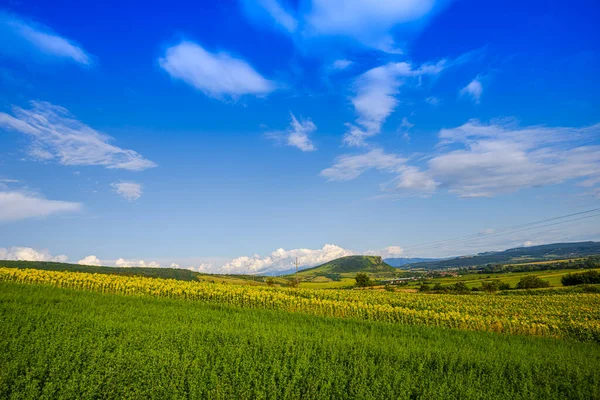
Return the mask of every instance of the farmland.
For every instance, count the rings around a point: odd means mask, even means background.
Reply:
[[[41,284],[115,294],[141,295],[192,300],[250,308],[270,309],[322,316],[361,319],[415,325],[438,326],[462,329],[507,333],[571,338],[579,340],[600,342],[600,294],[586,293],[540,296],[497,296],[475,295],[465,296],[394,293],[375,291],[322,290],[258,287],[234,285],[228,285],[112,275],[0,268],[0,281]]]
[[[529,336],[511,335],[308,315],[274,310],[239,308],[216,303],[154,297],[107,294],[50,286],[0,282],[0,398],[15,399],[86,398],[204,398],[227,399],[339,398],[518,399],[598,398],[600,386],[600,347],[596,344]]]

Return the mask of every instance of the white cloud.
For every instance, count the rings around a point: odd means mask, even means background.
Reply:
[[[170,268],[180,268],[180,265],[176,263],[171,263]]]
[[[358,77],[354,84],[355,95],[351,100],[358,117],[355,124],[347,124],[349,130],[344,137],[344,144],[351,146],[366,146],[365,139],[380,133],[382,125],[395,109],[398,103],[399,88],[410,78],[417,78],[426,75],[437,75],[443,70],[447,62],[443,60],[435,64],[423,64],[420,68],[415,68],[409,63],[405,62],[391,63],[371,69]]]
[[[467,86],[460,90],[460,94],[463,96],[470,96],[475,103],[479,104],[480,100],[483,90],[483,86],[481,81],[478,77],[470,82]]]
[[[433,106],[437,106],[440,104],[440,100],[436,97],[432,96],[428,97],[425,100],[427,103]]]
[[[64,262],[68,261],[68,257],[64,255],[53,256],[46,250],[39,251],[32,248],[26,247],[11,247],[9,248],[0,248],[0,260],[9,260],[32,261],[41,261]]]
[[[279,4],[277,0],[258,0],[258,4],[272,17],[275,22],[289,32],[293,32],[297,29],[298,23],[296,19],[287,11]]]
[[[286,145],[295,147],[304,152],[308,152],[316,150],[316,148],[310,139],[309,135],[317,129],[316,125],[309,119],[300,121],[290,112],[291,120],[289,128],[284,132],[279,131],[267,133],[267,137],[283,143]]]
[[[355,254],[355,252],[330,244],[326,244],[320,249],[301,249],[285,250],[281,248],[276,250],[266,257],[261,257],[257,255],[250,257],[245,256],[236,258],[215,270],[214,268],[213,272],[228,274],[235,274],[248,273],[252,274],[269,272],[286,271],[292,269],[297,257],[299,265],[303,267],[310,267],[322,264],[337,258]]]
[[[0,12],[0,35],[4,37],[0,42],[0,52],[20,58],[36,54],[38,58],[44,56],[54,59],[63,59],[89,66],[92,62],[91,56],[85,52],[82,48],[70,40],[60,36],[49,29],[49,28],[4,12]]]
[[[404,254],[404,250],[402,247],[398,246],[389,246],[385,248],[380,250],[371,250],[364,253],[366,255],[371,255],[380,256],[384,259],[389,258],[398,257]]]
[[[337,70],[344,70],[351,66],[353,63],[352,61],[345,59],[340,59],[336,60],[332,63],[331,68]]]
[[[64,108],[45,102],[32,101],[30,109],[26,110],[19,107],[13,107],[13,115],[0,112],[0,128],[15,130],[28,136],[34,141],[29,155],[36,159],[46,161],[55,160],[64,165],[95,166],[103,166],[110,169],[122,169],[138,171],[157,166],[154,162],[147,160],[135,151],[120,148],[109,143],[113,138],[97,131],[77,120]]]
[[[121,258],[120,258],[115,261],[115,266],[120,267],[141,267],[156,268],[160,268],[160,264],[156,262],[152,261],[148,263],[147,263],[143,260],[138,260],[132,259],[134,260],[128,260]]]
[[[419,29],[436,11],[448,1],[424,0],[373,0],[369,1],[357,0],[345,0],[342,4],[335,0],[312,0],[309,12],[305,17],[305,35],[320,36],[338,36],[351,38],[367,46],[390,52],[399,52],[391,34],[392,28],[396,28],[394,33],[399,34],[399,26],[412,31]]]
[[[228,97],[235,98],[248,94],[263,96],[277,89],[275,83],[264,78],[245,61],[234,57],[226,53],[210,53],[195,42],[183,41],[178,44],[167,49],[165,56],[159,59],[159,65],[174,78],[182,80],[188,84],[201,91],[208,96],[221,99]]]
[[[354,179],[370,169],[374,169],[382,171],[399,171],[403,166],[406,160],[396,155],[386,153],[380,149],[374,149],[366,153],[354,155],[343,155],[337,158],[333,166],[321,171],[321,175],[332,181],[345,181]]]
[[[121,196],[129,201],[134,201],[140,198],[143,192],[142,189],[142,185],[138,183],[132,182],[120,182],[116,183],[112,183],[111,185],[115,190],[115,192]]]
[[[74,212],[80,211],[83,207],[80,203],[64,201],[50,200],[34,195],[15,191],[0,191],[0,222],[5,221],[15,221],[29,218],[44,217],[57,213]]]
[[[513,122],[506,120],[488,124],[473,119],[460,127],[441,130],[437,154],[431,155],[423,167],[408,165],[406,159],[379,150],[359,155],[346,155],[337,159],[332,167],[324,170],[320,174],[331,180],[348,180],[356,178],[369,169],[376,169],[396,176],[385,188],[411,194],[432,194],[442,189],[462,197],[489,197],[522,189],[563,183],[573,181],[584,187],[591,187],[600,184],[600,147],[584,144],[600,136],[600,124],[581,128],[532,126],[520,127]]]
[[[102,266],[102,264],[101,260],[97,257],[93,255],[91,255],[85,257],[77,262],[77,264],[81,265],[98,266]]]

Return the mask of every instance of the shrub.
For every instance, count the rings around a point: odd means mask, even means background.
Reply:
[[[355,276],[356,286],[359,287],[366,287],[371,285],[372,283],[370,277],[365,273],[357,273],[356,278]]]
[[[288,279],[287,284],[289,287],[296,288],[298,287],[300,283],[300,279],[295,277],[294,278]]]
[[[384,286],[384,289],[389,292],[394,292],[395,290],[393,286],[388,284]]]
[[[433,288],[434,291],[443,291],[445,290],[443,286],[439,282],[435,284]]]
[[[275,279],[272,277],[267,277],[265,281],[268,286],[273,287],[275,284]]]
[[[510,290],[511,288],[510,284],[506,282],[501,282],[499,285],[499,290]]]
[[[584,284],[595,284],[600,283],[600,273],[596,271],[588,271],[580,273],[571,273],[566,275],[562,277],[561,281],[564,286],[570,286]]]
[[[432,289],[431,288],[428,284],[422,283],[419,288],[419,292],[428,292]]]
[[[529,275],[524,277],[517,283],[516,288],[519,289],[525,289],[544,288],[549,287],[550,283],[547,281],[545,281],[536,276]]]
[[[452,290],[458,293],[465,293],[469,291],[470,290],[464,282],[460,281],[452,285]]]
[[[483,282],[481,286],[481,290],[488,292],[495,292],[499,290],[500,288],[500,283],[497,281],[493,281],[489,282]]]

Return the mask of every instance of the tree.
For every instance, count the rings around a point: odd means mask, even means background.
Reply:
[[[561,279],[563,286],[568,286],[584,284],[596,284],[600,283],[600,273],[596,271],[587,271],[580,273],[571,273],[564,276]]]
[[[419,288],[419,292],[427,292],[431,290],[431,288],[428,284],[424,283],[422,283]]]
[[[495,292],[499,290],[500,288],[500,283],[497,281],[493,281],[489,282],[483,282],[481,286],[481,290],[488,292]]]
[[[545,281],[536,276],[529,275],[524,277],[517,283],[516,288],[519,289],[527,289],[542,288],[549,287],[550,283],[547,281]]]
[[[510,284],[506,282],[502,282],[501,284],[500,282],[499,289],[502,290],[510,290],[511,288]]]
[[[272,277],[267,277],[265,282],[268,286],[273,287],[275,284],[275,279]]]
[[[452,285],[452,290],[458,293],[466,293],[470,290],[469,289],[465,283],[466,282],[460,281]]]
[[[366,287],[371,285],[372,284],[371,280],[367,274],[365,273],[357,273],[356,277],[355,278],[357,287]]]

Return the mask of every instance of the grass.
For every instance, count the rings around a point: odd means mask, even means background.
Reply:
[[[582,343],[562,340],[328,318],[266,310],[252,310],[178,300],[104,294],[26,284],[0,283],[0,399],[104,398],[157,399],[179,398],[252,399],[343,398],[518,399],[600,398],[600,346],[594,343]]]

